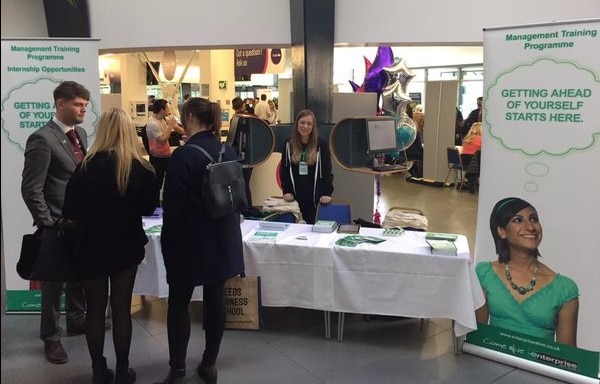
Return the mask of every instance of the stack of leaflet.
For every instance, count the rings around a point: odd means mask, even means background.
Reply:
[[[337,221],[319,220],[312,226],[312,230],[313,232],[326,233],[331,233],[335,231],[338,227]]]
[[[337,245],[347,247],[355,247],[360,244],[365,243],[377,244],[386,241],[383,239],[373,236],[354,235],[350,235],[339,239],[334,243]]]
[[[258,227],[253,234],[249,239],[249,241],[258,242],[276,242],[278,235],[287,229],[291,224],[278,222],[261,221]]]
[[[263,230],[258,229],[254,233],[249,239],[249,241],[256,242],[267,242],[272,243],[276,242],[277,236],[282,232],[278,231],[273,231]]]
[[[457,256],[457,248],[455,244],[455,240],[459,237],[454,234],[439,233],[431,232],[427,232],[425,237],[426,241],[430,247],[432,255]]]
[[[289,223],[278,222],[262,221],[259,224],[259,228],[263,230],[272,231],[283,231],[287,229],[290,225]]]

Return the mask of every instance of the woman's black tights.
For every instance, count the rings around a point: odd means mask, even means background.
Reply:
[[[168,338],[170,357],[169,364],[172,369],[185,369],[185,364],[188,344],[190,336],[190,327],[189,304],[195,287],[181,286],[171,283],[169,290],[167,321]],[[226,317],[224,293],[224,282],[203,286],[204,325],[205,335],[205,348],[202,363],[206,365],[214,365],[217,359],[224,330]]]
[[[112,313],[112,321],[113,339],[117,364],[117,370],[127,369],[132,333],[131,306],[133,288],[137,270],[137,265],[129,269],[113,275],[90,280],[85,283],[85,288],[87,299],[86,332],[86,337],[89,351],[93,366],[105,364],[105,360],[103,356],[105,332],[105,316],[108,299],[110,281],[110,298]]]

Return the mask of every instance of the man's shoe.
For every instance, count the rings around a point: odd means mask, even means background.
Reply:
[[[217,378],[218,374],[215,365],[209,365],[199,364],[197,370],[199,377],[203,379],[207,384],[216,384],[217,382]]]
[[[83,325],[75,325],[67,326],[67,336],[75,336],[82,335],[86,333],[85,328],[85,324],[81,324]],[[109,322],[105,322],[105,331],[107,331],[111,329],[111,323]]]
[[[63,364],[68,362],[68,358],[67,354],[62,345],[60,341],[55,341],[47,340],[43,342],[45,343],[44,347],[46,358],[48,361],[54,364]]]

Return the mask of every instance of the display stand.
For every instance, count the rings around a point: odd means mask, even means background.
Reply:
[[[376,170],[368,166],[373,160],[368,153],[368,149],[366,137],[366,127],[364,121],[365,118],[357,117],[355,118],[349,118],[340,120],[332,130],[329,142],[330,150],[332,157],[341,168],[348,171],[372,176],[376,187],[376,192],[375,205],[371,214],[374,223],[381,224],[381,214],[379,211],[379,206],[381,194],[381,181],[383,176],[407,172],[409,167],[400,167],[388,170]],[[368,117],[372,119],[375,117]]]

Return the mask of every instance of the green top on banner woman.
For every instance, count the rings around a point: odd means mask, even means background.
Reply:
[[[577,341],[578,299],[579,294],[577,285],[568,277],[558,274],[539,261],[540,254],[538,248],[542,238],[542,229],[536,209],[530,204],[522,199],[511,197],[500,200],[493,208],[490,219],[490,227],[499,261],[489,262],[480,262],[477,266],[476,271],[486,298],[486,303],[476,311],[477,321],[533,336],[575,346]]]

